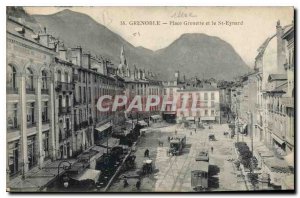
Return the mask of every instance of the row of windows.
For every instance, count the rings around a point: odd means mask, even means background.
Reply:
[[[19,117],[19,107],[18,103],[9,103],[7,106],[7,128],[10,129],[19,129],[21,121]],[[34,102],[28,102],[26,108],[26,114],[27,126],[30,127],[35,125],[36,123],[36,112],[35,114],[36,106],[35,108],[36,103]],[[49,110],[48,101],[44,101],[43,103],[42,101],[42,123],[48,123],[49,121]]]

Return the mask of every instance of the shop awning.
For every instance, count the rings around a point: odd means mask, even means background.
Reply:
[[[163,112],[163,114],[168,115],[175,115],[177,113],[175,112]]]
[[[108,138],[108,140],[103,142],[101,145],[102,146],[106,148],[108,145],[108,148],[112,148],[119,145],[120,139],[114,138],[110,137],[112,138]]]
[[[154,120],[160,119],[162,117],[159,115],[153,115],[150,117]]]
[[[73,177],[73,179],[78,180],[76,181],[80,181],[90,179],[96,182],[97,182],[101,173],[101,171],[97,170],[89,169],[84,170],[82,173],[81,173]]]
[[[145,121],[141,120],[142,121],[138,121],[138,124],[142,126],[148,126],[148,125]]]
[[[285,143],[284,140],[281,139],[277,136],[273,134],[272,133],[272,138],[281,145],[284,143]]]
[[[186,120],[189,121],[194,121],[196,119],[193,117],[186,117]]]
[[[97,128],[95,128],[98,132],[102,132],[106,130],[107,129],[112,126],[110,122],[107,123]]]
[[[204,120],[202,121],[211,120],[215,120],[215,117],[200,117],[201,121]]]

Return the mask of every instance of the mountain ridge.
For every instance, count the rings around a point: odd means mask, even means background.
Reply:
[[[125,48],[125,53],[127,60],[131,67],[135,64],[139,67],[154,71],[161,74],[164,79],[169,79],[173,74],[175,70],[179,70],[187,76],[202,75],[208,78],[225,79],[229,80],[250,70],[250,69],[230,44],[216,36],[212,36],[201,33],[184,33],[167,46],[157,50],[153,50],[140,46],[136,47],[127,41],[121,36],[115,33],[105,26],[99,23],[89,16],[85,14],[66,9],[50,15],[33,15],[36,21],[47,28],[53,34],[63,40],[68,47],[79,45],[83,47],[87,51],[107,57],[117,66],[120,62],[120,50],[123,45]]]

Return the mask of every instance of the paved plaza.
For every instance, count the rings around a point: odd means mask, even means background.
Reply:
[[[110,188],[109,191],[119,192],[122,191],[128,192],[137,191],[147,192],[151,191],[160,192],[192,192],[194,191],[191,186],[191,173],[195,158],[200,151],[207,150],[209,151],[210,158],[209,175],[209,191],[248,190],[243,179],[238,177],[239,171],[236,170],[232,159],[236,159],[236,155],[234,149],[234,139],[231,139],[223,134],[224,131],[229,131],[227,124],[215,124],[212,129],[197,129],[196,133],[193,129],[185,128],[178,124],[175,124],[170,126],[154,129],[142,136],[137,144],[135,153],[136,157],[136,169],[123,173],[126,175],[137,175],[143,164],[145,150],[149,148],[150,154],[149,158],[153,160],[154,164],[154,169],[153,173],[142,177],[140,190],[137,190],[135,185],[137,181],[137,178],[132,178],[128,179],[129,186],[124,189],[122,176],[119,177]],[[180,156],[169,156],[167,153],[169,147],[168,136],[175,135],[175,129],[178,134],[185,134],[187,138],[187,144]],[[208,133],[214,133],[217,141],[208,141]],[[163,145],[159,146],[158,141],[163,140]],[[214,147],[213,152],[211,152],[211,147]]]

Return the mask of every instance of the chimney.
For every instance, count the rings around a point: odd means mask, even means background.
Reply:
[[[47,33],[46,28],[45,26],[44,28],[44,32],[41,32],[39,35],[40,39],[40,43],[45,46],[48,47],[49,47],[50,41],[50,35]]]

